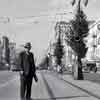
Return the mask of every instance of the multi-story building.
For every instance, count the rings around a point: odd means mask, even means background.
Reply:
[[[13,62],[16,57],[16,43],[12,42],[9,43],[10,55],[10,63],[12,63],[12,60]]]
[[[88,50],[86,56],[86,60],[89,61],[100,63],[100,21],[98,20],[96,21],[89,26],[89,34],[87,38],[87,44],[86,44],[88,48]]]
[[[63,47],[64,53],[64,55],[62,59],[62,62],[65,67],[67,67],[67,65],[69,65],[73,63],[73,59],[75,55],[74,55],[73,51],[70,46],[68,46],[65,39],[66,39],[66,34],[65,36],[66,33],[65,32],[70,30],[68,30],[70,25],[70,24],[66,22],[62,21],[63,22],[58,22],[55,27],[55,40],[53,44],[52,42],[52,45],[50,47],[50,52],[52,56],[52,65],[55,66],[56,66],[56,60],[55,62],[56,58],[54,55],[54,51],[56,44],[57,40],[60,34],[61,41],[64,48]]]
[[[99,62],[100,64],[100,21],[90,21],[89,24],[90,22],[89,27],[89,34],[85,40],[86,40],[86,45],[88,48],[85,59],[88,61]],[[72,47],[68,46],[66,40],[67,38],[65,34],[66,34],[65,32],[67,31],[68,34],[69,32],[68,33],[69,29],[70,23],[64,22],[60,23],[62,24],[61,27],[62,30],[60,31],[61,33],[61,37],[62,43],[64,47],[65,54],[63,58],[63,63],[67,68],[67,65],[73,64],[75,59],[76,59],[76,58],[74,51],[70,48]],[[55,31],[56,35],[55,36],[55,41],[52,45],[51,47],[52,49],[52,53],[55,47],[54,43],[55,44],[59,34],[59,27],[55,27],[57,28]],[[54,60],[56,59],[54,58],[56,57],[52,56],[52,62],[56,62]]]
[[[54,42],[55,43],[50,43],[50,46],[48,50],[49,63],[49,69],[55,69],[56,65],[56,58],[54,54],[54,51],[56,43]]]
[[[9,47],[9,41],[8,37],[4,36],[3,35],[2,41],[3,39],[2,46],[2,62],[5,63],[9,63],[10,52]]]

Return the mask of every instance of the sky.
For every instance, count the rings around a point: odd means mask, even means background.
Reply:
[[[71,5],[71,1],[73,0],[0,0],[0,17],[8,17],[12,20],[8,23],[4,23],[0,22],[0,37],[2,37],[4,35],[8,36],[10,40],[16,42],[18,48],[19,45],[26,43],[24,42],[31,42],[32,44],[32,50],[35,54],[36,59],[39,61],[46,52],[47,49],[49,45],[50,41],[54,41],[54,36],[55,34],[54,29],[55,23],[55,19],[57,20],[61,20],[61,18],[67,21],[73,16],[76,8],[76,4],[73,8]],[[100,17],[100,0],[89,0],[87,7],[84,7],[83,2],[82,5],[82,7],[84,11],[87,16],[87,18],[92,20],[99,19]],[[64,16],[55,15],[55,13],[59,13],[58,12],[62,13],[63,12],[67,12],[68,14]],[[30,20],[26,18],[28,18],[28,16],[39,16]],[[19,20],[23,20],[23,22],[21,24]],[[72,16],[70,13],[68,12],[72,12]],[[42,16],[44,15],[50,15],[48,16]],[[17,18],[19,18],[17,23]],[[85,0],[82,0],[82,3],[83,1]],[[29,21],[26,21],[27,19]],[[35,19],[36,23],[34,21]],[[79,0],[75,0],[77,1]],[[76,3],[77,5],[77,2]],[[26,19],[23,19],[24,18]]]

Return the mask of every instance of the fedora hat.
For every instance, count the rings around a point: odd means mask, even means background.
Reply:
[[[30,42],[27,42],[24,46],[24,48],[28,48],[32,47]]]

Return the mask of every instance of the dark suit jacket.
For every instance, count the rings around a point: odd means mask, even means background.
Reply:
[[[33,77],[35,74],[36,69],[35,66],[34,57],[33,53],[29,52],[29,55],[25,53],[27,52],[24,51],[20,53],[19,58],[19,65],[20,67],[23,72],[23,76],[29,77]]]

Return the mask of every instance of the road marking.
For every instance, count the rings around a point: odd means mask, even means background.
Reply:
[[[9,81],[2,84],[0,84],[0,88],[6,87],[6,86],[10,84],[17,79],[17,76],[14,76],[12,80]]]
[[[45,80],[45,75],[44,77],[43,73],[41,73],[43,79],[47,89],[47,91],[52,99],[52,100],[56,100],[56,99],[52,91],[52,90],[49,85],[46,79]]]

